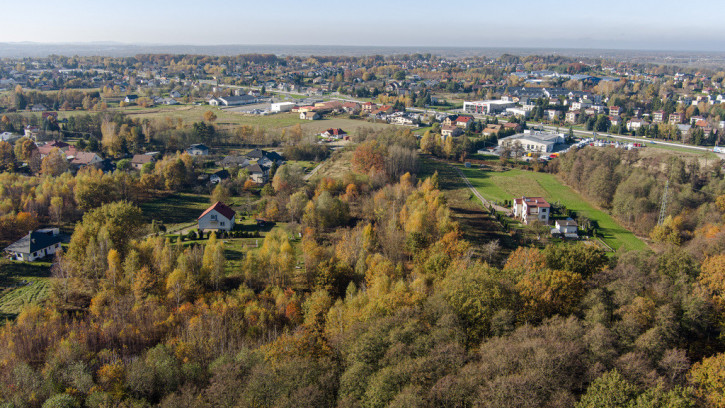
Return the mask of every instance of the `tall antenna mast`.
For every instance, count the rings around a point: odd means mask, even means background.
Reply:
[[[666,212],[667,200],[668,191],[669,185],[669,178],[666,183],[664,192],[662,198],[661,206],[660,211],[658,222],[658,225],[662,225],[664,221]]]

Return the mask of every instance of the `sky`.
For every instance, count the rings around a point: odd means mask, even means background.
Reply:
[[[529,0],[495,1],[368,0],[349,2],[342,0],[273,1],[195,0],[115,0],[35,0],[31,2],[13,0],[0,7],[4,27],[0,32],[0,42],[38,42],[42,43],[117,42],[132,44],[222,45],[229,44],[419,46],[578,48],[639,49],[701,51],[725,51],[725,0],[699,0],[695,3],[667,0],[610,0],[603,2],[576,0],[538,1]]]

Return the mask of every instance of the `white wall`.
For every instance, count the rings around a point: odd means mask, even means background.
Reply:
[[[219,230],[230,231],[234,227],[235,221],[235,216],[230,220],[225,217],[215,210],[212,210],[203,217],[198,220],[198,228],[200,231],[215,230]]]

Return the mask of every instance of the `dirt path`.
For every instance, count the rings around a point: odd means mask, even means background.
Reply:
[[[451,166],[454,167],[458,174],[463,180],[472,193],[480,200],[482,204],[485,208],[489,208],[491,205],[496,211],[500,211],[507,214],[511,211],[509,209],[492,203],[485,199],[476,188],[475,189],[469,180],[457,166]]]

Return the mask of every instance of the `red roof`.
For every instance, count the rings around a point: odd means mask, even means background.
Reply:
[[[220,202],[216,202],[216,203],[203,212],[197,219],[200,219],[209,213],[213,210],[215,210],[222,215],[228,219],[231,220],[234,216],[236,214],[235,211],[226,205]]]
[[[336,135],[336,136],[348,134],[345,131],[340,128],[332,129],[334,128],[330,128],[326,130],[326,133],[330,135]]]
[[[469,121],[473,119],[472,117],[468,116],[457,116],[459,117],[455,120],[458,122],[464,122],[464,123]]]
[[[546,208],[550,207],[550,205],[544,198],[540,197],[523,197],[523,199],[527,205],[527,206],[534,207],[542,207]]]

